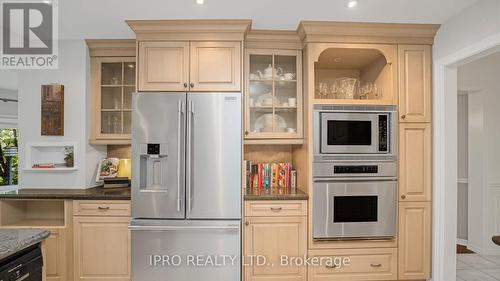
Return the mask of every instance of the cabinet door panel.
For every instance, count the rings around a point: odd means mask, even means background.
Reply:
[[[75,234],[74,247],[75,253],[74,264],[75,280],[89,280],[94,281],[106,279],[106,280],[121,281],[130,280],[130,238],[128,228],[130,218],[118,217],[74,217],[74,228]]]
[[[139,42],[138,58],[139,62],[138,85],[139,91],[186,91],[185,83],[188,83],[189,77],[189,42]]]
[[[400,124],[399,153],[399,185],[400,201],[430,201],[432,196],[432,148],[431,125],[427,123],[408,123],[404,124]]]
[[[245,220],[249,223],[245,227],[245,263],[247,264],[244,269],[246,281],[257,280],[287,281],[300,280],[305,280],[306,276],[306,267],[290,266],[281,266],[280,257],[284,255],[291,257],[302,257],[306,254],[307,248],[306,230],[307,232],[306,216],[302,217],[280,217],[276,218],[264,217],[250,217]],[[251,266],[249,257],[257,255],[266,256],[266,264],[272,264],[275,266]]]
[[[399,223],[398,274],[399,280],[415,280],[428,279],[430,276],[431,262],[431,212],[432,214],[431,202],[406,202],[400,203],[399,210]]]
[[[190,56],[190,73],[191,91],[240,91],[241,59],[241,47],[239,42],[192,42]]]
[[[431,47],[426,45],[400,45],[398,50],[399,56],[399,71],[400,115],[400,122],[431,122],[431,60]]]
[[[46,268],[46,275],[48,281],[61,281],[66,280],[66,276],[65,247],[65,243],[64,234],[58,229],[49,229],[50,235],[45,241],[46,252],[45,257],[44,263]]]

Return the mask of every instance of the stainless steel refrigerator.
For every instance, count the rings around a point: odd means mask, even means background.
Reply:
[[[241,147],[242,143],[241,128],[241,93],[173,93],[150,92],[133,94],[132,103],[132,220],[130,225],[132,244],[132,281],[157,280],[194,281],[231,281],[240,280],[241,182]]]

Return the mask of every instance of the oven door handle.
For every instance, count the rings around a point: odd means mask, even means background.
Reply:
[[[397,181],[397,178],[393,177],[355,177],[357,178],[349,177],[335,177],[333,178],[315,178],[314,177],[313,182],[340,182],[338,181],[347,182],[345,181],[352,182],[361,182],[382,181]]]

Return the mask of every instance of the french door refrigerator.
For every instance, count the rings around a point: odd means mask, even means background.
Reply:
[[[159,93],[133,93],[132,104],[132,165],[133,169],[132,188],[132,220],[130,225],[132,244],[132,281],[152,280],[193,281],[233,281],[241,279],[240,267],[241,187],[241,93]]]

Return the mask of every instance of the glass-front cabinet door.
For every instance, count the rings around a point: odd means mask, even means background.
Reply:
[[[110,144],[125,144],[130,142],[131,134],[131,124],[132,94],[136,88],[135,84],[136,68],[135,58],[131,57],[117,57],[101,58],[93,58],[92,64],[93,90],[94,121],[93,138],[90,142]]]
[[[246,50],[245,76],[245,137],[246,143],[264,143],[268,140],[284,143],[300,143],[302,139],[302,79],[301,52],[290,50],[253,50]]]

